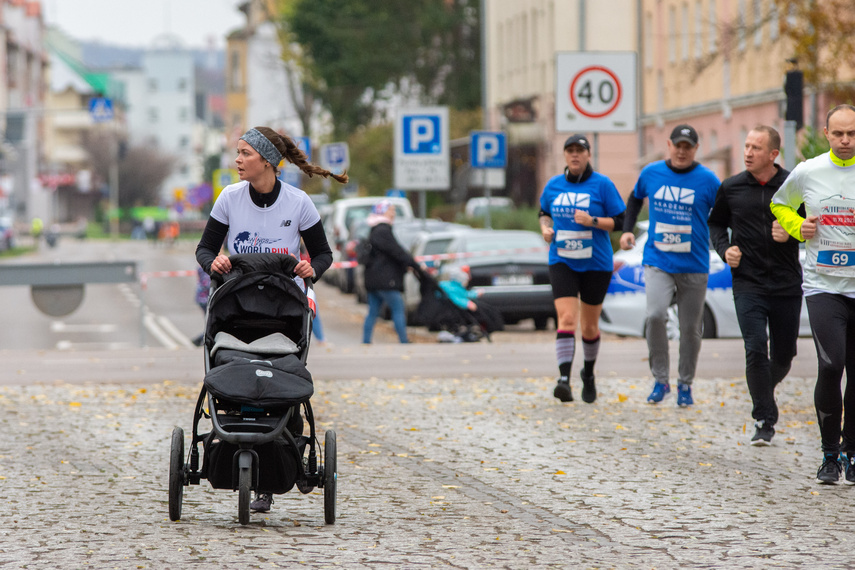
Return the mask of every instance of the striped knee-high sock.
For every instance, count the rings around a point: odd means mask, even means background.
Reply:
[[[593,369],[597,358],[600,345],[600,334],[595,339],[588,339],[582,338],[583,346],[583,355],[584,361],[583,368],[586,376],[591,376],[593,373]]]
[[[558,330],[556,336],[556,353],[560,376],[569,378],[575,351],[575,335],[573,331]]]

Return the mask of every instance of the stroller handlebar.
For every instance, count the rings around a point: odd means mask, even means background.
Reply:
[[[294,271],[299,261],[291,255],[279,253],[246,253],[244,254],[236,254],[229,257],[232,267],[228,273],[224,274],[216,272],[211,272],[212,286],[218,286],[230,280],[247,273],[258,271],[277,274],[283,274],[290,277],[295,275]]]

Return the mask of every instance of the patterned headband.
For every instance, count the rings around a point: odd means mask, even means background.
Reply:
[[[252,128],[240,138],[246,142],[274,167],[278,167],[283,158],[282,154],[278,151],[271,141],[256,129]]]

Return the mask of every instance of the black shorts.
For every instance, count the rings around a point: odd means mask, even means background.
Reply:
[[[599,305],[603,303],[612,275],[612,271],[591,271],[577,272],[564,263],[557,263],[549,266],[550,280],[554,298],[571,297],[579,297],[582,302],[589,305]]]

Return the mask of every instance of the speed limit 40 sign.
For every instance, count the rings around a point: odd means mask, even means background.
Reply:
[[[556,130],[560,132],[626,132],[636,130],[637,95],[636,90],[636,52],[563,52],[556,55]]]

